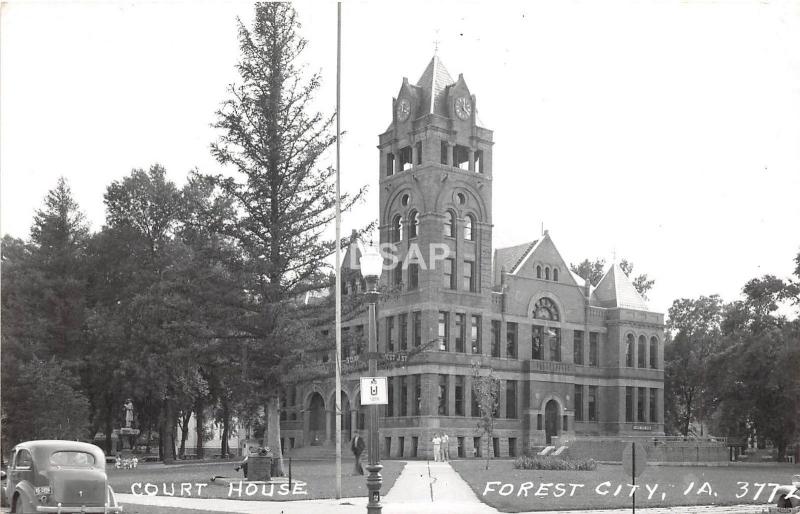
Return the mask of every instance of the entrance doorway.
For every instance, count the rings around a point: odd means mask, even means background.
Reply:
[[[559,427],[558,426],[559,419],[558,410],[559,412],[558,403],[554,400],[549,400],[545,407],[545,426],[546,444],[550,445],[553,436],[558,436]]]
[[[311,445],[320,445],[324,442],[326,434],[325,411],[324,400],[319,393],[315,392],[311,395],[309,402],[309,440]]]

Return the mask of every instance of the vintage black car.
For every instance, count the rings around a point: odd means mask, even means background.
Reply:
[[[122,507],[117,504],[113,490],[108,484],[105,468],[106,463],[104,452],[95,445],[73,441],[53,440],[41,440],[22,443],[13,448],[6,473],[3,498],[11,507],[11,513],[51,512],[56,513],[122,513]]]

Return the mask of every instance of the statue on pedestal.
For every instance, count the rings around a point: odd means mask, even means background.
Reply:
[[[125,413],[125,428],[133,428],[134,412],[134,407],[131,399],[129,397],[124,405]]]

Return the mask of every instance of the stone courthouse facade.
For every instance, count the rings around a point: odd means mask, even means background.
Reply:
[[[392,123],[379,137],[380,241],[396,244],[401,260],[417,247],[424,262],[385,271],[380,280],[397,294],[385,295],[378,307],[378,351],[395,355],[426,345],[426,350],[380,373],[388,375],[390,404],[383,409],[379,430],[383,457],[431,458],[433,434],[440,431],[449,434],[452,456],[483,456],[488,444],[476,429],[478,412],[472,397],[473,363],[501,380],[498,415],[489,451],[496,456],[515,456],[530,448],[592,436],[663,435],[663,314],[651,312],[617,264],[612,264],[596,288],[572,273],[547,231],[537,239],[507,248],[492,248],[493,132],[481,126],[477,113],[477,100],[460,74],[455,80],[435,56],[415,85],[404,79],[392,107]],[[286,447],[328,444],[334,439],[334,389],[332,377],[302,383],[288,392],[282,416],[282,436]],[[348,440],[354,427],[364,424],[358,403],[358,373],[346,374],[343,381],[343,439]],[[365,335],[365,318],[346,322],[346,329]],[[344,294],[359,293],[364,286],[356,279],[345,283]],[[334,356],[309,353],[307,358],[331,362]],[[509,171],[498,170],[499,180],[513,180]],[[440,258],[429,267],[431,251]],[[357,358],[357,348],[344,357]]]

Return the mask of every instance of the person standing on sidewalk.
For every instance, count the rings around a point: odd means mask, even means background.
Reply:
[[[351,451],[353,452],[355,461],[354,464],[354,474],[361,475],[365,474],[363,468],[361,464],[361,455],[365,448],[365,443],[363,439],[359,435],[358,431],[355,431],[355,434],[351,442]]]
[[[433,450],[434,458],[435,462],[439,462],[441,459],[441,439],[438,433],[435,433],[432,440],[433,446]]]
[[[442,461],[450,461],[449,448],[449,436],[445,433],[443,433],[442,438]]]

